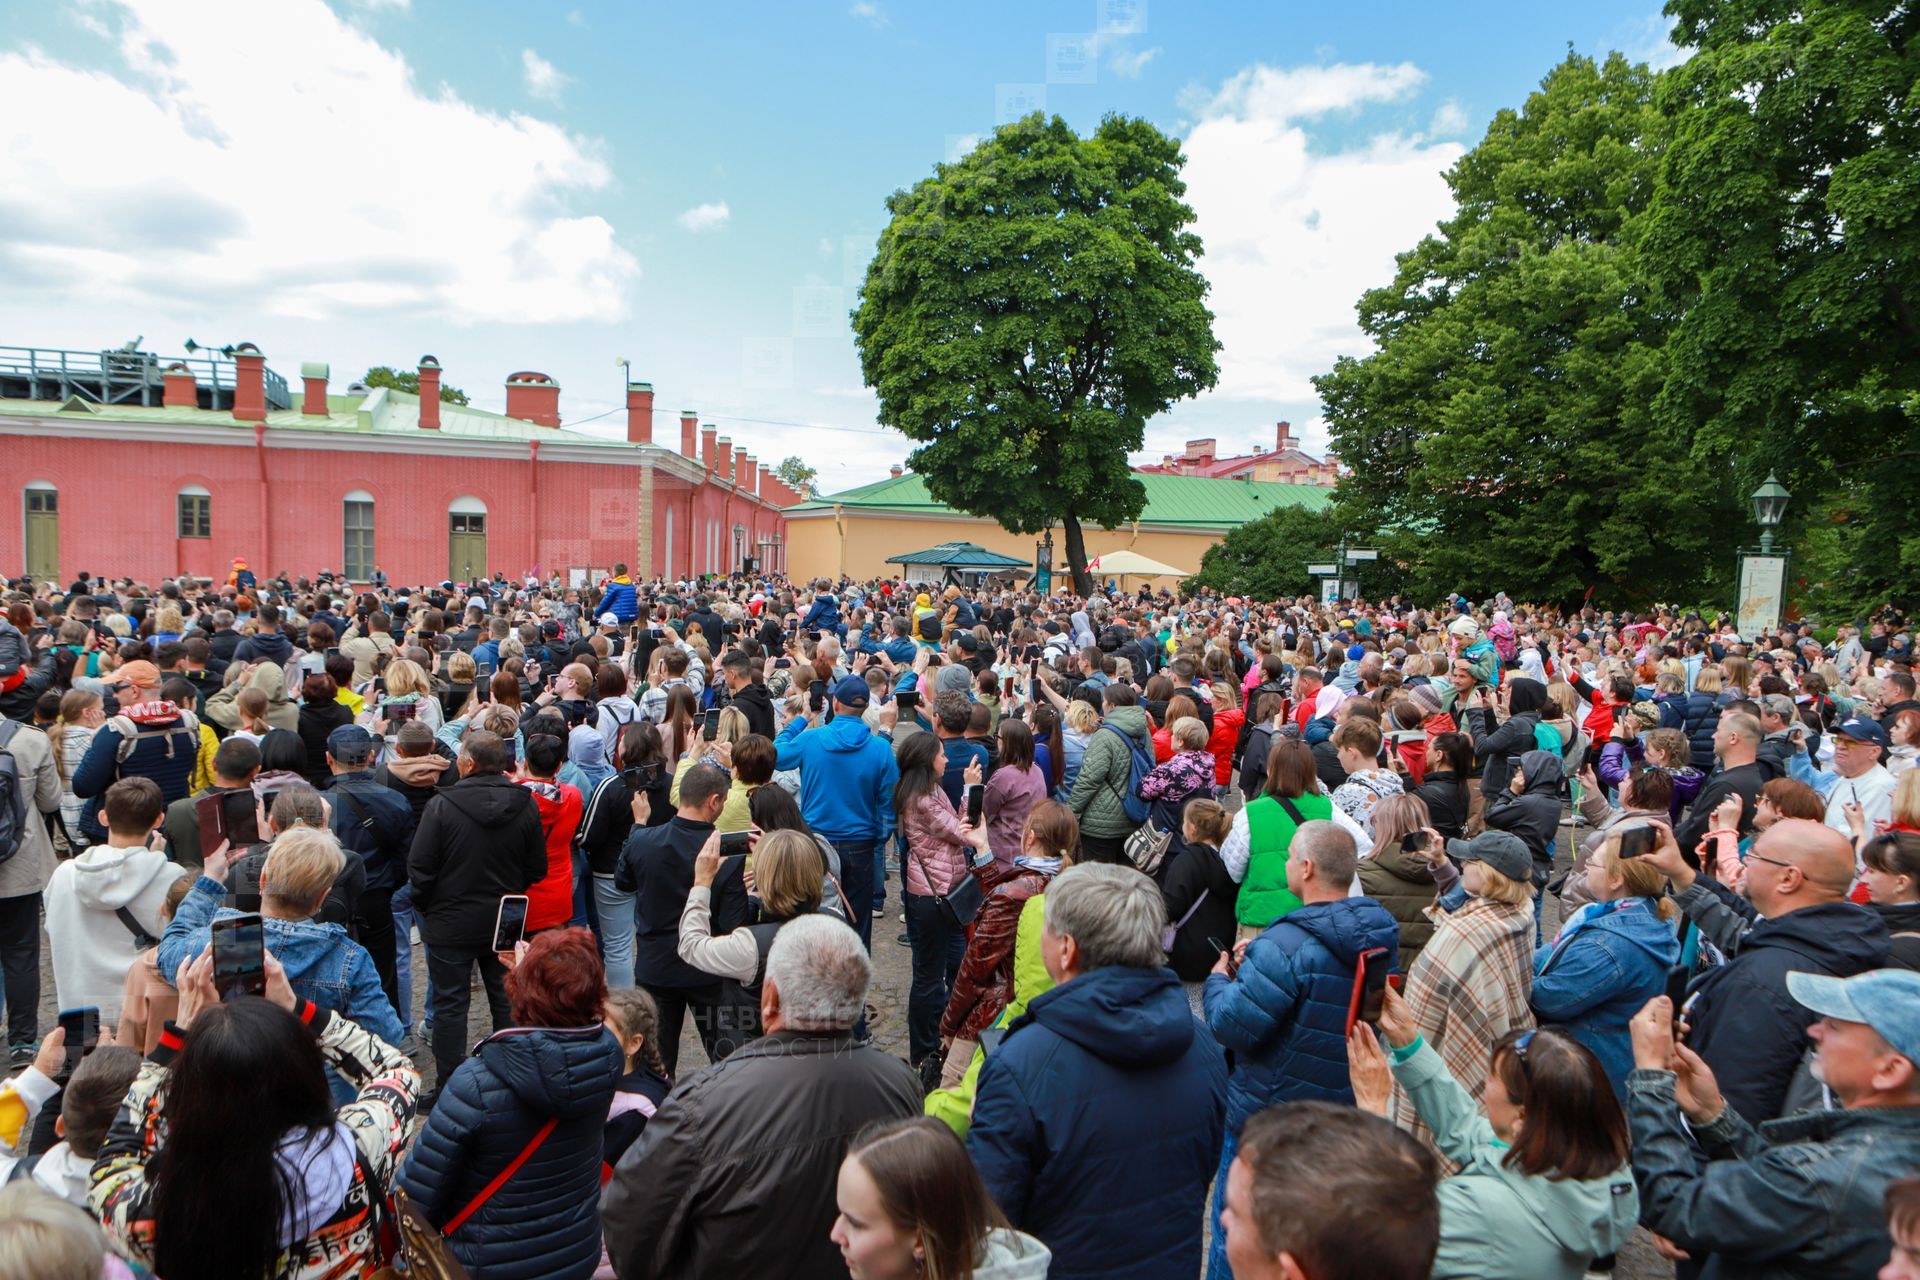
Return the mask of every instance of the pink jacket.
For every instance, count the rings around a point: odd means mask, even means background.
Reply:
[[[904,861],[908,891],[921,896],[950,893],[968,871],[968,862],[971,846],[954,808],[942,790],[936,786],[911,806],[903,817],[902,832],[906,845]]]

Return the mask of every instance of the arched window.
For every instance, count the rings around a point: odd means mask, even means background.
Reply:
[[[374,570],[375,558],[374,519],[374,498],[366,491],[357,489],[348,493],[343,500],[343,573],[352,582],[364,582],[370,580]]]
[[[187,485],[179,489],[177,497],[177,536],[181,538],[211,538],[211,502],[209,490],[199,485]]]

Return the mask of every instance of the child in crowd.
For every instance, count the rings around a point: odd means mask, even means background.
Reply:
[[[240,691],[235,700],[235,707],[240,719],[240,727],[230,735],[258,743],[272,727],[268,721],[269,697],[264,690],[251,686]]]

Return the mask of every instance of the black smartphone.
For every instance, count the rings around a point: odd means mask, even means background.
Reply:
[[[1350,1036],[1356,1023],[1361,1022],[1377,1026],[1383,1007],[1391,956],[1387,948],[1371,948],[1362,952],[1358,958],[1346,1024],[1346,1033]]]
[[[257,819],[258,807],[250,789],[222,793],[220,799],[221,836],[237,851],[261,840]]]
[[[821,636],[821,632],[817,629],[812,629],[807,632],[808,639],[817,642]]]
[[[720,838],[719,849],[722,856],[746,855],[752,851],[753,833],[749,831],[723,833]]]
[[[1037,678],[1041,665],[1041,659],[1037,656],[1029,657],[1029,668],[1030,676]]]
[[[774,664],[776,669],[790,669],[792,664],[790,657],[782,656],[776,659]]]
[[[265,995],[264,928],[261,915],[248,913],[213,920],[210,931],[214,962],[213,980],[220,999],[230,1001],[244,995]]]
[[[1415,831],[1406,834],[1401,838],[1400,847],[1403,852],[1412,853],[1423,852],[1429,845],[1429,835],[1423,831]]]
[[[808,707],[811,712],[819,712],[825,709],[827,699],[825,684],[820,681],[815,681],[809,686],[808,697]]]
[[[919,703],[919,693],[917,689],[907,689],[898,691],[895,695],[896,706],[899,714],[904,716],[912,713],[916,710]]]
[[[965,796],[967,821],[969,825],[977,826],[983,817],[984,787],[978,784],[968,786]]]
[[[1657,831],[1651,825],[1624,829],[1620,834],[1618,856],[1622,859],[1638,858],[1652,853],[1657,846]]]
[[[284,787],[261,791],[258,797],[261,808],[270,814],[274,803]]]
[[[496,952],[512,951],[524,937],[530,899],[525,895],[505,895],[500,900],[491,949]]]
[[[403,703],[397,702],[382,706],[382,713],[388,721],[410,721],[417,718],[418,703]]]
[[[1233,948],[1222,943],[1210,934],[1207,939],[1209,945],[1219,952],[1224,953],[1226,957],[1227,976],[1231,979],[1237,978],[1237,973],[1239,966],[1239,959]]]
[[[59,1012],[58,1024],[65,1031],[64,1044],[65,1058],[61,1078],[70,1077],[81,1061],[98,1046],[100,1029],[100,1013],[98,1007],[89,1006]]]
[[[722,708],[714,707],[704,712],[702,724],[702,736],[710,742],[716,738]]]

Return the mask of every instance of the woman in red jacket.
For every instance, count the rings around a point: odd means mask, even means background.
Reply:
[[[1235,753],[1245,721],[1245,712],[1241,707],[1234,687],[1230,683],[1222,681],[1212,685],[1213,727],[1207,747],[1216,760],[1216,784],[1222,787],[1229,785],[1233,778]]]

